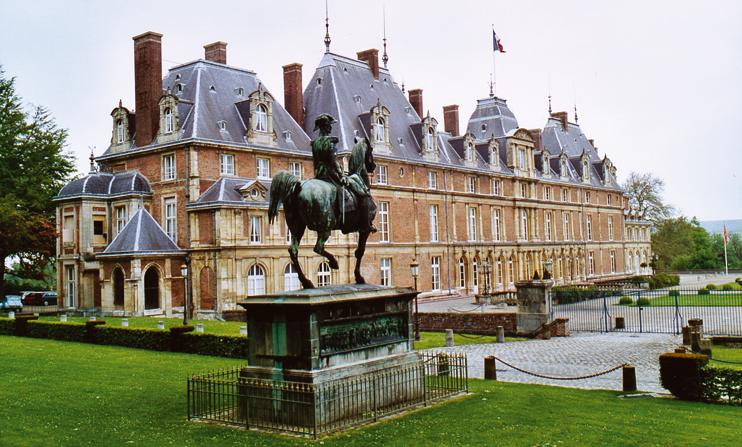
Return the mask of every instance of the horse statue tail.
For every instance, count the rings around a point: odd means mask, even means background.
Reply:
[[[286,199],[289,195],[295,192],[300,185],[300,181],[292,174],[288,171],[282,170],[275,174],[272,180],[270,191],[270,200],[268,212],[269,223],[273,223],[278,214],[279,207]]]

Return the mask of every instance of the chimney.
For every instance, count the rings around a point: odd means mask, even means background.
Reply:
[[[211,44],[204,46],[205,52],[205,60],[214,62],[218,63],[225,64],[227,63],[226,55],[227,57],[226,49],[227,43],[225,42],[218,41]]]
[[[161,34],[150,31],[134,37],[135,77],[135,103],[137,132],[136,137],[136,146],[140,148],[151,144],[157,134],[159,126],[159,101],[162,95],[162,77]]]
[[[380,79],[379,78],[379,72],[378,49],[370,49],[357,53],[358,60],[362,61],[367,62],[376,80]]]
[[[563,111],[559,112],[551,113],[551,116],[560,120],[564,131],[568,131],[568,115],[566,111]]]
[[[287,112],[291,115],[302,129],[304,125],[303,96],[302,91],[302,64],[298,63],[292,63],[282,67],[284,75],[284,106]]]
[[[444,124],[444,130],[449,133],[454,137],[459,137],[459,120],[458,105],[443,106]]]
[[[423,104],[422,89],[413,89],[408,91],[409,97],[409,101],[412,106],[417,113],[419,117],[423,118]]]

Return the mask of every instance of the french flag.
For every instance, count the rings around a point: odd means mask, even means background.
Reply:
[[[500,41],[493,28],[493,48],[494,52],[506,53]]]

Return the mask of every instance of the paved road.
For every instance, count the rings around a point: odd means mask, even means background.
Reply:
[[[469,377],[484,378],[484,358],[493,355],[521,369],[543,375],[561,377],[577,377],[601,372],[625,363],[635,367],[638,390],[659,393],[668,393],[659,383],[659,355],[673,350],[682,343],[681,337],[668,334],[638,334],[616,333],[604,334],[582,333],[572,333],[570,337],[554,338],[550,340],[532,340],[499,344],[489,344],[469,345],[441,349],[467,353],[468,360]],[[555,380],[538,378],[515,370],[497,361],[497,377],[499,381],[542,384],[574,388],[622,390],[622,369],[598,377],[579,380]]]

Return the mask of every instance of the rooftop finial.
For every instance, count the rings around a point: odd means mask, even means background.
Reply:
[[[387,41],[386,37],[385,26],[385,5],[384,3],[383,10],[383,31],[384,35],[383,42],[384,51],[382,59],[384,64],[384,68],[387,68],[388,61],[387,48],[386,50],[387,45],[386,41]]]
[[[403,80],[401,86],[402,93],[405,93],[405,85]]]
[[[551,97],[550,93],[548,97],[548,103],[549,105],[548,110],[550,116],[552,113],[552,108]]]
[[[324,41],[326,48],[326,53],[330,53],[330,47],[331,39],[329,33],[329,21],[328,4],[328,0],[326,0],[326,35],[324,39]]]
[[[494,83],[492,77],[492,73],[491,72],[490,77],[489,88],[490,86],[489,95],[491,97],[495,97],[493,89]]]
[[[578,122],[577,110],[576,101],[576,87],[573,81],[573,88],[574,102],[575,120],[575,124],[579,123]]]
[[[92,174],[97,172],[94,159],[94,147],[90,147],[91,153],[89,159],[90,160],[90,164],[89,173]]]
[[[575,103],[574,109],[575,113],[574,117],[575,121],[575,124],[579,123],[578,122],[577,108],[576,105]]]

